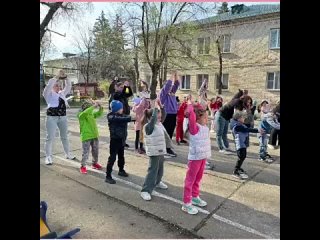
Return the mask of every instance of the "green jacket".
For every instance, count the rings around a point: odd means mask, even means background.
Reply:
[[[80,128],[80,132],[81,140],[82,142],[99,137],[98,129],[96,121],[96,118],[101,117],[103,113],[103,109],[101,106],[98,111],[94,111],[94,106],[91,106],[83,111],[79,112],[77,116],[79,120]]]

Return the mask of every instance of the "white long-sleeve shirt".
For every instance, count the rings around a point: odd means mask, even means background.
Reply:
[[[65,88],[57,93],[54,91],[53,90],[53,86],[57,81],[57,79],[53,78],[49,80],[49,81],[43,92],[43,95],[47,103],[48,107],[48,108],[53,107],[58,107],[59,103],[59,97],[63,99],[65,102],[66,106],[69,106],[67,100],[66,101],[66,96],[71,90],[71,81],[68,79],[66,79],[66,83]]]

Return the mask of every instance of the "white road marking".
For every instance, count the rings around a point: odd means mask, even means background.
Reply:
[[[274,239],[274,237],[269,236],[258,231],[254,229],[232,221],[230,220],[215,214],[214,213],[212,217],[227,224],[231,225],[235,227],[250,233],[263,237],[267,239]],[[152,195],[169,200],[170,201],[177,203],[181,205],[183,204],[183,202],[179,200],[161,193],[154,191],[153,191]],[[116,177],[113,177],[116,181],[121,182],[137,190],[140,192],[142,188],[141,186],[129,181],[124,180]],[[73,165],[77,168],[79,168],[80,164],[70,160],[68,160],[59,156],[52,156]],[[87,171],[90,171],[95,172],[101,175],[105,175],[105,173],[95,169],[88,168]],[[210,212],[201,208],[196,207],[199,211],[200,212],[208,215]],[[40,150],[40,152],[45,153],[44,151]]]

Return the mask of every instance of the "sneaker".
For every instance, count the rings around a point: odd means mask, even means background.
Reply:
[[[168,154],[165,154],[164,157],[165,159],[169,159],[173,157],[172,156]]]
[[[52,165],[52,160],[51,156],[47,157],[45,159],[45,164],[48,165]]]
[[[188,142],[185,140],[181,140],[180,143],[186,144]]]
[[[157,188],[164,189],[168,189],[168,186],[161,181],[160,180],[159,184],[156,185]]]
[[[242,179],[241,175],[239,171],[234,171],[232,175],[232,176],[237,178],[241,180],[242,180]]]
[[[70,154],[68,155],[66,155],[66,159],[75,160],[76,158],[76,157]]]
[[[173,152],[173,150],[169,148],[167,151],[167,155],[169,155],[173,157],[177,157],[177,154]]]
[[[126,143],[125,146],[127,148],[131,147]]]
[[[219,153],[222,153],[228,155],[232,154],[232,153],[224,149],[220,150],[219,149]]]
[[[198,213],[198,209],[196,207],[192,206],[192,204],[190,203],[188,204],[183,204],[182,207],[182,211],[187,212],[189,214],[194,215]]]
[[[83,165],[80,169],[80,173],[85,174],[87,174],[87,168],[84,166]]]
[[[92,166],[93,169],[101,170],[102,168],[102,167],[99,163],[96,163],[92,164]]]
[[[269,144],[267,145],[268,147],[269,148],[273,150],[277,148],[273,145]]]
[[[176,141],[177,145],[180,145],[180,141]]]
[[[246,172],[245,172],[241,167],[238,171],[242,179],[248,179],[248,176]]]
[[[151,195],[147,192],[141,192],[140,195],[145,201],[150,201],[151,199]]]
[[[265,158],[267,159],[260,158],[259,161],[262,161],[266,163],[272,163],[274,161],[271,157],[271,159],[269,158]]]
[[[117,182],[110,176],[106,176],[105,182],[106,182],[110,184],[114,184]]]
[[[207,205],[207,202],[206,202],[199,197],[195,198],[192,198],[192,204],[198,206],[203,207]]]
[[[140,149],[141,154],[145,154],[146,152],[146,151],[143,147],[141,148]]]
[[[125,170],[119,170],[118,175],[120,176],[127,177],[130,175],[127,174]]]

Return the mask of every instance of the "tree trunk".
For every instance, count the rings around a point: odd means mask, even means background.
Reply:
[[[48,12],[43,20],[40,25],[40,46],[43,37],[46,31],[46,29],[53,17],[53,16],[60,7],[62,6],[63,2],[54,2],[56,3],[51,3],[51,4],[50,8]]]
[[[218,94],[220,95],[222,92],[222,56],[220,44],[220,40],[219,37],[216,41],[217,48],[219,59],[219,71],[218,75],[217,80],[219,84],[218,85],[219,89],[218,87]]]
[[[153,67],[152,70],[151,84],[150,89],[151,93],[150,96],[151,100],[153,100],[157,98],[156,90],[157,86],[157,78],[159,73],[160,67],[161,66],[155,66],[157,67]]]

